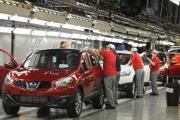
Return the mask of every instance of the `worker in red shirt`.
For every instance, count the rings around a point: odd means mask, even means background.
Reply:
[[[174,56],[172,59],[176,62],[180,62],[180,57],[177,52],[176,49],[174,52],[173,50]]]
[[[158,51],[157,50],[153,50],[151,54],[152,54],[152,59],[153,57],[152,62],[148,57],[147,59],[150,63],[150,68],[151,72],[150,70],[151,76],[150,76],[152,87],[152,93],[149,94],[152,95],[159,95],[156,80],[157,82],[157,79],[160,73],[160,69],[159,71],[160,67],[160,61],[158,57],[157,58]]]
[[[106,50],[100,50],[93,48],[91,48],[91,50],[103,56],[103,65],[104,79],[105,91],[106,97],[108,101],[109,105],[104,108],[109,109],[116,109],[115,98],[115,84],[116,80],[115,80],[117,75],[116,64],[116,63],[115,46],[112,44],[110,44],[106,46]]]
[[[144,71],[141,58],[137,52],[137,48],[131,48],[131,52],[132,56],[127,65],[129,66],[132,62],[133,66],[133,67],[135,71],[136,75],[135,81],[137,89],[137,94],[136,98],[142,98],[143,94],[144,82]]]

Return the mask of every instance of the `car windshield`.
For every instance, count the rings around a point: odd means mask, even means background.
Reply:
[[[61,68],[73,69],[77,67],[78,63],[79,55],[79,51],[75,50],[42,50],[37,52],[36,52],[29,57],[24,63],[23,66],[25,67],[29,67],[46,68],[58,68],[63,69]]]
[[[120,57],[121,61],[121,65],[126,65],[130,59],[131,55],[132,54],[129,54],[117,53]]]

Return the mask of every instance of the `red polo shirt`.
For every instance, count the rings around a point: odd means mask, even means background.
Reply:
[[[103,67],[104,75],[117,75],[116,64],[116,56],[113,51],[104,51],[100,50],[99,52],[101,56],[102,55],[104,58],[103,63]]]
[[[142,69],[143,67],[141,57],[136,53],[131,57],[132,65],[133,63],[133,67],[136,71],[138,69]]]
[[[153,58],[152,61],[153,63],[154,61],[155,65],[154,67],[152,64],[150,65],[151,73],[154,71],[155,71],[159,70],[160,66],[160,61],[158,57],[157,56]]]
[[[174,57],[178,57],[174,59],[176,62],[180,62],[180,57],[177,56],[180,56],[176,53],[175,52]]]

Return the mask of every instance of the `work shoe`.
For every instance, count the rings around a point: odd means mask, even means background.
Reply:
[[[110,106],[106,106],[105,109],[116,109],[116,107]]]
[[[136,98],[142,98],[142,96],[140,97],[141,96],[136,96]]]
[[[150,93],[150,95],[154,95],[155,96],[160,95],[156,93]]]

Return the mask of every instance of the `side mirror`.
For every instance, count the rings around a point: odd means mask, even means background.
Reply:
[[[5,68],[9,69],[13,69],[13,63],[11,62],[7,62],[9,63],[5,63],[4,66]]]

